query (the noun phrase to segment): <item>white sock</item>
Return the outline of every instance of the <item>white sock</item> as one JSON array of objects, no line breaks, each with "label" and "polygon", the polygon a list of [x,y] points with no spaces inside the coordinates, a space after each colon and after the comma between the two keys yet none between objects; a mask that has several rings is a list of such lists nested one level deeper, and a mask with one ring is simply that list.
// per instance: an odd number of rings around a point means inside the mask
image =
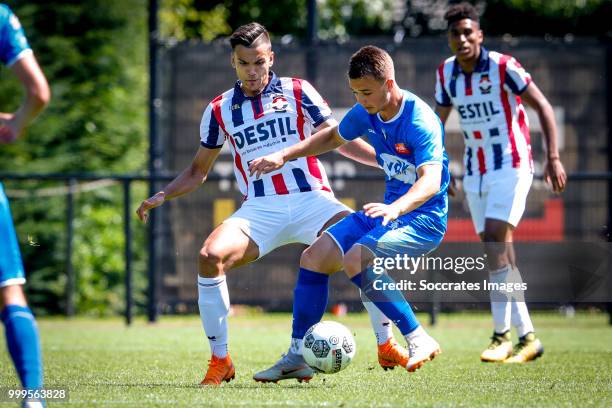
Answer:
[{"label": "white sock", "polygon": [[419,337],[425,336],[429,336],[421,325],[419,325],[416,329],[404,336],[408,344],[412,342]]},{"label": "white sock", "polygon": [[[524,291],[520,291],[515,293],[514,293],[511,299],[511,315],[512,325],[516,327],[518,336],[523,338],[527,333],[535,331],[525,302],[524,301]],[[522,277],[517,267],[512,270],[512,277],[511,281],[514,283],[523,283]]]},{"label": "white sock", "polygon": [[303,339],[293,338],[292,337],[289,352],[293,354],[302,355],[302,351],[301,346],[302,348]]},{"label": "white sock", "polygon": [[213,278],[203,278],[198,275],[198,302],[200,314],[204,330],[208,338],[212,354],[223,359],[228,353],[228,332],[227,317],[229,313],[229,295],[225,276],[221,276]]},{"label": "white sock", "polygon": [[[494,324],[495,332],[500,334],[509,330],[511,321],[511,303],[507,292],[496,290],[490,290],[491,308]],[[497,270],[489,271],[489,280],[493,283],[506,283],[511,269],[509,264]]]},{"label": "white sock", "polygon": [[381,345],[387,342],[393,335],[392,330],[393,326],[389,318],[381,312],[376,305],[365,297],[360,290],[361,299],[365,308],[368,312],[373,330],[377,340],[377,344]]}]

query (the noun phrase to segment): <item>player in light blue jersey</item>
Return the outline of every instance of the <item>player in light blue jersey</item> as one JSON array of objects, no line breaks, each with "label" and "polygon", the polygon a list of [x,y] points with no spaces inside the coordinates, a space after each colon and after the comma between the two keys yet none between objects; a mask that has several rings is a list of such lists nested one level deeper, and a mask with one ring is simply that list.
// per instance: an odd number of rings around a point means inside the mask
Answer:
[{"label": "player in light blue jersey", "polygon": [[[352,56],[349,65],[349,83],[358,103],[348,112],[339,125],[322,130],[309,139],[270,155],[254,160],[249,167],[251,174],[258,175],[279,169],[288,161],[303,156],[320,154],[333,149],[361,136],[366,136],[375,149],[377,161],[386,174],[386,189],[384,202],[366,204],[363,210],[352,214],[330,227],[302,254],[300,275],[325,276],[343,269],[354,284],[362,289],[364,295],[395,323],[408,342],[409,356],[401,365],[412,372],[440,353],[440,346],[421,327],[412,310],[400,291],[388,289],[393,280],[386,274],[375,275],[372,266],[375,258],[390,257],[400,254],[416,257],[424,255],[437,247],[445,234],[447,219],[447,189],[449,181],[448,160],[444,147],[444,133],[441,123],[431,108],[416,96],[396,85],[392,59],[385,51],[373,46],[365,46]],[[312,311],[312,299],[323,298],[326,294],[315,285],[304,285],[303,296],[296,290],[294,302],[294,327],[299,326],[306,329],[321,319],[324,309],[317,314]],[[282,358],[270,371],[283,362]]]},{"label": "player in light blue jersey", "polygon": [[[11,216],[7,198],[0,182],[0,316],[5,328],[7,346],[24,389],[40,389],[43,385],[43,371],[38,332],[35,320],[28,306],[22,286],[25,282],[25,276],[19,248]],[[23,85],[26,95],[24,101],[15,113],[0,112],[0,145],[13,142],[23,134],[25,128],[44,108],[48,104],[50,97],[48,84],[29,46],[23,30],[18,19],[5,4],[0,4],[0,61],[11,69]],[[25,402],[30,406],[36,406],[36,402]]]}]

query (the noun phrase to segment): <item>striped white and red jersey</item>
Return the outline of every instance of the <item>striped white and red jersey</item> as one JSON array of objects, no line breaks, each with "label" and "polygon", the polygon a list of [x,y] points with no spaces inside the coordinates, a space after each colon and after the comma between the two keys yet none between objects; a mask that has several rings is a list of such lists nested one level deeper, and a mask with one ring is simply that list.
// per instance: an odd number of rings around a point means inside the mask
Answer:
[{"label": "striped white and red jersey", "polygon": [[465,150],[464,161],[466,177],[486,175],[509,169],[533,172],[528,119],[520,97],[531,82],[531,77],[514,57],[482,48],[474,73],[464,73],[454,56],[447,59],[439,66],[436,77],[435,100],[440,106],[454,106],[458,112],[465,141]]},{"label": "striped white and red jersey", "polygon": [[200,126],[200,141],[202,146],[208,148],[220,148],[227,138],[234,161],[234,171],[240,189],[246,200],[255,197],[290,194],[316,190],[332,191],[323,166],[315,156],[301,158],[287,162],[281,169],[262,176],[258,179],[248,174],[248,163],[253,159],[270,154],[297,143],[310,136],[314,129],[333,116],[328,105],[310,83],[299,78],[278,77],[271,71],[268,84],[260,94],[254,97],[247,97],[240,88],[240,81],[231,89],[216,97],[205,109]]}]

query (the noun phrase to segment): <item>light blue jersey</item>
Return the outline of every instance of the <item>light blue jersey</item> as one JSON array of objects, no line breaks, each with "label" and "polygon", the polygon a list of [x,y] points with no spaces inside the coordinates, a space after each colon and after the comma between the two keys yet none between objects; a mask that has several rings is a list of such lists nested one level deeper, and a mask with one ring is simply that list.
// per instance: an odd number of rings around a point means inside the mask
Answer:
[{"label": "light blue jersey", "polygon": [[396,220],[383,227],[381,217],[373,218],[366,216],[363,211],[353,213],[326,230],[344,254],[357,243],[368,248],[377,256],[392,257],[396,254],[401,253],[413,256],[421,256],[432,251],[440,244],[446,231],[448,206],[447,189],[449,182],[448,159],[444,147],[444,132],[441,122],[428,105],[411,93],[403,90],[404,94],[401,108],[395,117],[385,123],[378,115],[371,115],[358,103],[345,115],[339,126],[339,135],[346,140],[353,140],[361,136],[366,136],[375,149],[377,161],[386,173],[386,188],[384,203],[390,204],[408,192],[418,177],[417,169],[421,166],[430,163],[440,163],[442,167],[442,176],[439,192],[418,208],[401,216]]},{"label": "light blue jersey", "polygon": [[3,4],[0,4],[0,61],[5,65],[9,66],[11,65],[26,53],[30,53],[31,50],[22,27],[17,17],[12,12],[9,7]]},{"label": "light blue jersey", "polygon": [[444,130],[439,118],[428,105],[415,95],[407,91],[403,91],[403,101],[399,112],[390,121],[384,122],[378,114],[371,115],[358,103],[345,115],[339,126],[339,135],[349,141],[361,136],[366,136],[375,149],[377,161],[386,174],[386,190],[384,200],[386,204],[392,203],[407,192],[418,179],[417,169],[424,164],[433,163],[442,163],[442,174],[440,191],[412,213],[429,214],[433,220],[443,224],[445,231],[448,210],[447,189],[450,179],[448,168],[448,159],[444,146]]}]

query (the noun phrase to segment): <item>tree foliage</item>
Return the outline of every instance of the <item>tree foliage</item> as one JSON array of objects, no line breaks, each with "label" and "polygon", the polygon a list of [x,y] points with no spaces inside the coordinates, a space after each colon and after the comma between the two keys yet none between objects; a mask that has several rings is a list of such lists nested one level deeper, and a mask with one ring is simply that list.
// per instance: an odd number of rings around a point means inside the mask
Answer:
[{"label": "tree foliage", "polygon": [[[265,25],[274,36],[280,37],[289,35],[296,38],[304,38],[306,34],[307,16],[307,0],[287,0],[271,3],[260,0],[162,0],[161,19],[162,35],[180,40],[197,39],[208,41],[227,35],[238,26],[255,20]],[[459,2],[451,0],[410,0],[406,1],[386,0],[318,0],[318,34],[320,39],[342,41],[354,36],[376,36],[385,35],[400,39],[406,36],[440,35],[447,28],[443,16],[450,3]],[[546,34],[561,36],[568,34],[597,36],[608,35],[611,31],[608,16],[612,15],[612,2],[608,0],[472,0],[482,14],[481,23],[489,35],[501,35],[505,34],[542,36]]]}]

